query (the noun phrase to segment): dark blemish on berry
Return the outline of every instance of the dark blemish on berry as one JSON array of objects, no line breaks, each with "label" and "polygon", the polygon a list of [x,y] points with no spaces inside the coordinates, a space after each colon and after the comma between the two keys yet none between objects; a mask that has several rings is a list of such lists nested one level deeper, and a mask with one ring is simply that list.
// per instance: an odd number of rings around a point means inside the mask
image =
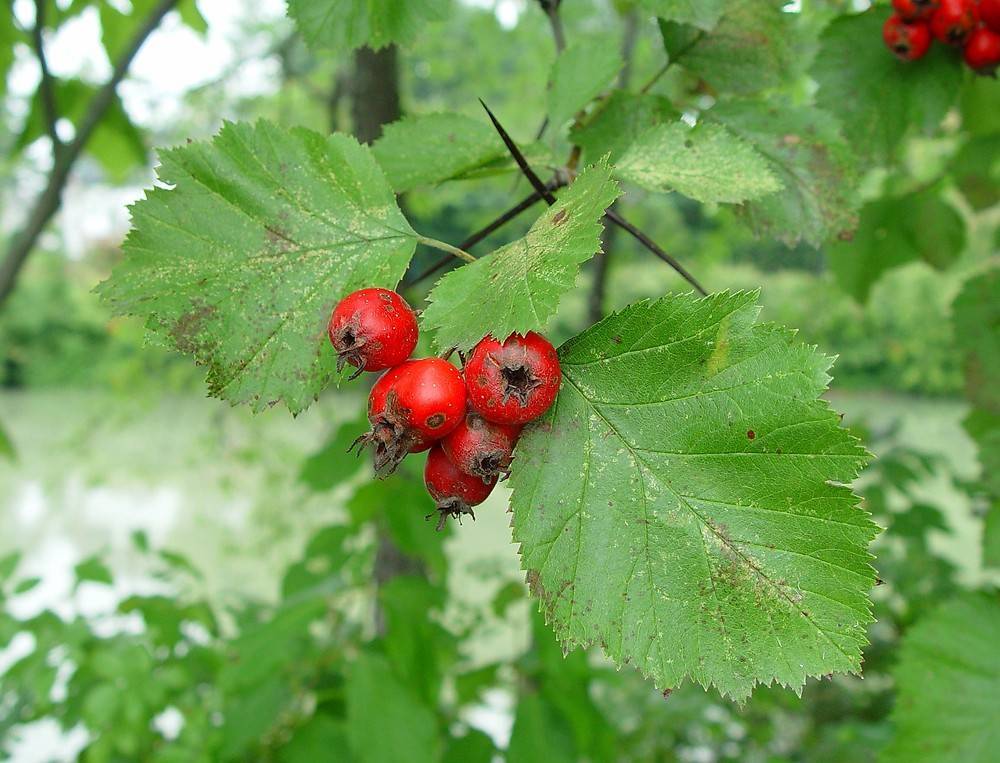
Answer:
[{"label": "dark blemish on berry", "polygon": [[425,420],[426,425],[432,429],[438,428],[444,424],[446,418],[444,414],[440,413],[436,413]]},{"label": "dark blemish on berry", "polygon": [[756,435],[755,431],[753,430],[748,430],[746,434],[747,438],[751,440],[755,439]]},{"label": "dark blemish on berry", "polygon": [[385,292],[379,293],[379,298],[386,302],[391,304],[392,300],[392,294]]},{"label": "dark blemish on berry", "polygon": [[562,209],[554,215],[552,223],[554,226],[558,226],[562,224],[568,218],[568,213],[566,209]]}]

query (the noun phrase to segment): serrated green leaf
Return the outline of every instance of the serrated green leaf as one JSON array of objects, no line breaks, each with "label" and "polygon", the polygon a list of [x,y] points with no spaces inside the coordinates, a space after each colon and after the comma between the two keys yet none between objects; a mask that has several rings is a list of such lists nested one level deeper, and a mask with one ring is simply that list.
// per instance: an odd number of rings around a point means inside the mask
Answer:
[{"label": "serrated green leaf", "polygon": [[255,124],[227,123],[214,139],[163,152],[158,176],[170,189],[156,188],[132,208],[133,227],[124,245],[124,259],[98,290],[117,313],[141,315],[174,346],[208,367],[209,394],[237,403],[250,403],[255,411],[282,400],[294,414],[304,409],[335,376],[336,359],[325,332],[332,307],[346,294],[365,286],[393,287],[401,279],[416,245],[416,236],[397,206],[393,192],[369,150],[344,134],[325,137],[301,128],[287,129],[262,121]]},{"label": "serrated green leaf", "polygon": [[483,167],[505,155],[505,149],[495,130],[482,121],[456,114],[441,113],[403,119],[386,126],[382,136],[373,146],[373,151],[396,192],[404,192],[419,186],[439,183]]},{"label": "serrated green leaf", "polygon": [[761,197],[782,189],[781,183],[771,170],[767,161],[749,144],[720,125],[707,123],[692,128],[680,122],[652,128],[641,135],[616,162],[616,176],[652,191],[675,191],[701,202],[740,202]]},{"label": "serrated green leaf", "polygon": [[706,31],[712,30],[718,22],[726,5],[726,0],[638,0],[639,7],[661,18],[694,26]]},{"label": "serrated green leaf", "polygon": [[898,695],[892,717],[895,725],[895,736],[880,758],[883,763],[993,763],[1000,753],[1000,654],[996,647],[1000,624],[1000,603],[995,595],[968,594],[945,604],[915,626],[903,639],[899,661],[895,671]]},{"label": "serrated green leaf", "polygon": [[525,237],[506,245],[487,257],[453,271],[442,278],[428,297],[430,304],[421,317],[423,327],[436,331],[435,342],[439,348],[458,347],[462,349],[470,347],[488,333],[504,338],[515,332],[520,333],[542,328],[556,310],[563,294],[574,286],[580,264],[600,250],[601,220],[606,209],[619,195],[618,185],[610,178],[610,169],[605,161],[586,169],[544,214],[535,223]]},{"label": "serrated green leaf", "polygon": [[675,121],[680,116],[667,99],[655,95],[630,93],[617,89],[583,128],[573,128],[571,135],[572,142],[581,148],[587,161],[596,161],[608,154],[612,163],[616,162],[620,157],[644,132],[658,125]]},{"label": "serrated green leaf", "polygon": [[729,0],[718,24],[707,34],[699,34],[699,30],[669,22],[660,25],[668,55],[679,61],[683,67],[699,75],[720,92],[750,94],[779,85],[793,77],[797,73],[802,55],[801,45],[793,23],[795,15],[783,12],[784,0]]},{"label": "serrated green leaf", "polygon": [[839,423],[838,415],[817,397],[827,388],[829,359],[794,340],[792,332],[770,325],[756,325],[755,294],[720,293],[701,300],[687,294],[639,303],[599,323],[560,348],[564,386],[552,410],[520,439],[511,482],[514,536],[531,589],[564,648],[600,643],[616,666],[630,662],[662,688],[674,688],[687,677],[741,700],[759,683],[775,681],[799,690],[808,676],[859,671],[867,624],[872,621],[867,594],[875,579],[867,547],[878,531],[845,484],[853,481],[868,454]]},{"label": "serrated green leaf", "polygon": [[739,100],[720,103],[707,112],[706,117],[720,122],[734,133],[753,145],[766,160],[783,187],[781,191],[741,206],[740,211],[756,234],[777,238],[792,247],[802,239],[816,248],[830,238],[843,237],[857,227],[857,195],[852,184],[855,179],[852,155],[830,116],[813,107],[799,107],[784,101]]},{"label": "serrated green leaf", "polygon": [[295,22],[308,44],[315,49],[329,49],[340,52],[365,45],[378,49],[393,43],[406,44],[412,42],[427,23],[444,19],[451,6],[451,0],[288,0],[288,14]]},{"label": "serrated green leaf", "polygon": [[567,47],[554,62],[550,76],[549,102],[548,113],[552,126],[559,129],[579,111],[611,84],[623,65],[623,60],[614,45],[597,45],[580,42]]},{"label": "serrated green leaf", "polygon": [[861,166],[871,161],[884,162],[897,155],[899,148],[905,144],[904,137],[910,129],[930,131],[938,126],[955,100],[960,89],[962,71],[945,45],[934,45],[926,56],[917,62],[901,62],[881,44],[861,45],[860,40],[880,40],[882,25],[891,9],[881,6],[859,15],[838,18],[822,34],[820,48],[812,68],[812,77],[820,84],[816,99],[819,106],[838,118]]},{"label": "serrated green leaf", "polygon": [[827,250],[829,265],[842,289],[860,302],[865,302],[874,283],[888,270],[921,258],[939,268],[946,267],[960,255],[965,246],[966,234],[964,220],[934,189],[892,198],[878,199],[861,208],[858,229],[850,240],[833,242]]}]

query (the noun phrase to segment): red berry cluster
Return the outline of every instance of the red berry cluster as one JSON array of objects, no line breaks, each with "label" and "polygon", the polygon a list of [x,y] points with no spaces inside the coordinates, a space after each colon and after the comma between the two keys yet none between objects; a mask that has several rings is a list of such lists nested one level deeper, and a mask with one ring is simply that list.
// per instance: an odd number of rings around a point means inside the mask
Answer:
[{"label": "red berry cluster", "polygon": [[887,19],[883,27],[883,39],[888,48],[902,60],[913,61],[923,57],[929,49],[933,38],[949,46],[962,48],[967,65],[980,74],[993,75],[1000,61],[1000,0],[891,0],[895,13]]},{"label": "red berry cluster", "polygon": [[483,503],[500,479],[508,475],[513,451],[523,426],[546,412],[555,400],[560,384],[560,366],[555,348],[539,333],[513,334],[502,342],[488,335],[464,359],[463,371],[441,358],[409,359],[417,344],[418,332],[415,312],[397,292],[371,287],[349,294],[333,309],[328,328],[330,340],[338,354],[338,370],[349,364],[359,369],[351,378],[365,371],[386,371],[375,383],[369,395],[368,416],[372,430],[358,438],[354,445],[373,448],[376,472],[383,477],[395,470],[407,454],[429,450],[424,476],[426,488],[437,504],[440,530],[449,516],[473,515],[472,507]]}]

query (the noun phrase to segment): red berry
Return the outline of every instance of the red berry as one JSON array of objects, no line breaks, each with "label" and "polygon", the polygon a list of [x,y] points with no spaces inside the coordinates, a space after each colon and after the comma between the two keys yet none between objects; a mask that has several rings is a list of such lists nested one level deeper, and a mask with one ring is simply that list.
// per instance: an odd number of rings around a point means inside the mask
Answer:
[{"label": "red berry", "polygon": [[450,432],[462,422],[466,404],[465,385],[459,370],[440,357],[407,361],[383,374],[374,385],[369,396],[368,417],[373,429],[355,441],[363,447],[373,445],[376,472],[382,477],[395,470],[406,454],[425,450]]},{"label": "red berry", "polygon": [[514,333],[502,343],[488,335],[474,348],[465,365],[465,376],[471,406],[487,420],[504,424],[523,424],[538,418],[550,407],[557,396],[561,380],[558,356],[553,346],[542,336],[532,331],[523,336]]},{"label": "red berry", "polygon": [[933,12],[939,6],[938,0],[892,0],[892,5],[897,14],[905,21],[927,20]]},{"label": "red berry", "polygon": [[944,43],[951,45],[962,45],[976,26],[978,21],[978,15],[975,0],[940,0],[940,5],[932,14],[930,20],[930,28],[934,37]]},{"label": "red berry", "polygon": [[971,34],[964,48],[964,58],[969,67],[982,74],[990,75],[1000,63],[1000,35],[984,26],[977,29]]},{"label": "red berry", "polygon": [[496,481],[499,476],[509,476],[509,469],[514,448],[521,429],[518,425],[499,424],[486,421],[478,414],[470,412],[466,414],[465,420],[461,423],[441,441],[442,448],[452,463],[465,473],[481,478],[485,484]]},{"label": "red berry", "polygon": [[980,0],[979,5],[979,14],[982,22],[994,32],[1000,33],[1000,0]]},{"label": "red berry", "polygon": [[488,481],[476,476],[464,473],[449,460],[442,447],[439,445],[432,448],[428,454],[424,476],[426,488],[437,504],[437,510],[440,514],[437,530],[442,529],[448,517],[453,516],[460,520],[463,515],[475,517],[472,507],[481,504],[490,495],[497,481],[495,477]]},{"label": "red berry", "polygon": [[367,288],[352,293],[339,302],[333,311],[328,326],[330,340],[338,354],[338,372],[347,362],[359,369],[354,378],[363,371],[379,371],[399,365],[411,355],[417,343],[418,328],[415,314],[403,298],[394,291],[378,288]]},{"label": "red berry", "polygon": [[893,15],[888,18],[883,27],[883,39],[888,48],[900,59],[906,61],[916,60],[925,55],[931,45],[931,35],[927,24],[920,22],[911,23],[903,21],[899,16]]}]

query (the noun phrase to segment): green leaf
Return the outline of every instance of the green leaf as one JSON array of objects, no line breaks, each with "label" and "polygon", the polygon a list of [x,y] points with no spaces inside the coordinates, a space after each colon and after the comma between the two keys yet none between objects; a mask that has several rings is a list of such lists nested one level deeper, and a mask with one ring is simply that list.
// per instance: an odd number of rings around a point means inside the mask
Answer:
[{"label": "green leaf", "polygon": [[960,96],[960,108],[963,129],[974,135],[985,136],[1000,132],[1000,111],[995,107],[1000,97],[1000,80],[992,77],[973,77],[966,80]]},{"label": "green leaf", "polygon": [[98,289],[116,313],[140,315],[176,348],[208,366],[209,393],[236,403],[250,403],[256,412],[281,400],[295,414],[306,408],[335,376],[336,358],[325,332],[331,309],[345,295],[363,286],[393,287],[403,275],[415,247],[416,236],[396,204],[394,194],[369,150],[344,134],[325,137],[302,128],[285,129],[261,120],[256,125],[227,123],[216,138],[163,152],[158,175],[163,185],[132,207],[133,228],[124,245],[124,260]]},{"label": "green leaf", "polygon": [[358,414],[340,424],[333,434],[319,450],[304,460],[299,471],[298,479],[313,491],[320,492],[331,490],[343,484],[357,474],[361,468],[367,468],[367,463],[357,458],[351,457],[348,452],[359,435],[368,428],[368,419],[365,411],[361,409]]},{"label": "green leaf", "polygon": [[979,211],[987,209],[1000,202],[1000,131],[994,134],[974,137],[967,141],[953,157],[950,163],[950,171],[957,185],[974,210]]},{"label": "green leaf", "polygon": [[827,388],[829,359],[794,340],[793,332],[771,325],[756,325],[755,294],[723,292],[701,300],[685,294],[637,304],[600,322],[560,348],[564,385],[555,405],[539,425],[521,435],[513,477],[513,527],[529,585],[564,648],[600,643],[617,666],[631,662],[661,688],[675,688],[686,676],[740,700],[758,683],[776,682],[800,690],[807,676],[859,671],[867,624],[872,621],[867,594],[875,579],[867,547],[878,531],[848,487],[868,455],[819,396]]},{"label": "green leaf", "polygon": [[581,42],[567,47],[554,62],[550,76],[548,115],[552,126],[559,129],[612,83],[623,65],[622,58],[614,45],[592,44]]},{"label": "green leaf", "polygon": [[966,235],[965,224],[961,216],[932,189],[893,198],[881,198],[867,204],[861,211],[858,229],[850,240],[833,242],[827,250],[828,262],[841,288],[860,302],[865,302],[874,283],[888,270],[921,258],[939,268],[947,267],[964,250]]},{"label": "green leaf", "polygon": [[31,577],[20,581],[15,586],[13,590],[14,595],[19,595],[28,592],[36,587],[43,581],[40,577]]},{"label": "green leaf", "polygon": [[639,7],[661,18],[694,26],[706,31],[711,31],[719,21],[726,4],[726,0],[638,0]]},{"label": "green leaf", "polygon": [[393,43],[407,44],[413,41],[427,23],[445,19],[450,9],[452,0],[288,0],[288,14],[295,22],[308,44],[315,49],[331,49],[339,53],[364,45],[379,49]]},{"label": "green leaf", "polygon": [[664,123],[676,121],[679,115],[667,99],[654,95],[630,93],[616,89],[584,127],[575,127],[571,133],[571,140],[582,149],[586,160],[593,163],[608,153],[611,162],[615,163],[638,137],[651,128]]},{"label": "green leaf", "polygon": [[491,738],[483,732],[475,729],[469,729],[465,735],[461,737],[449,739],[447,748],[442,763],[490,763],[498,759],[498,753]]},{"label": "green leaf", "polygon": [[892,717],[895,725],[895,736],[879,760],[885,763],[994,763],[1000,748],[1000,654],[995,645],[1000,628],[1000,603],[995,595],[967,594],[945,604],[910,630],[903,640],[895,673],[898,695]]},{"label": "green leaf", "polygon": [[729,0],[719,22],[709,34],[701,34],[689,27],[668,22],[660,23],[668,55],[675,60],[680,60],[684,68],[699,75],[720,92],[750,94],[782,84],[796,74],[802,55],[801,45],[793,22],[797,15],[783,12],[784,0]]},{"label": "green leaf", "polygon": [[515,332],[521,333],[542,328],[555,312],[564,293],[574,287],[580,264],[600,250],[601,220],[606,209],[619,195],[618,185],[610,178],[610,169],[606,162],[600,162],[585,170],[545,213],[535,223],[525,236],[472,263],[450,272],[440,280],[428,298],[431,303],[421,316],[424,329],[436,330],[435,342],[440,349],[456,346],[462,349],[470,347],[487,334],[505,338]]},{"label": "green leaf", "polygon": [[405,760],[409,763],[431,763],[439,759],[442,752],[442,743],[437,730],[437,723],[434,713],[415,696],[409,687],[399,681],[384,658],[375,654],[362,652],[348,668],[346,688],[348,738],[356,760],[360,763],[394,763]]},{"label": "green leaf", "polygon": [[12,462],[17,461],[17,452],[12,439],[0,421],[0,458]]},{"label": "green leaf", "polygon": [[839,18],[831,23],[822,35],[820,48],[812,68],[812,75],[819,85],[817,100],[819,106],[839,119],[847,139],[862,167],[871,161],[885,162],[896,156],[906,134],[912,128],[929,132],[938,126],[953,103],[960,88],[963,72],[946,46],[934,45],[926,57],[915,63],[901,62],[881,44],[863,45],[859,41],[880,40],[882,25],[891,9],[880,6],[862,14]]},{"label": "green leaf", "polygon": [[22,555],[20,551],[15,551],[0,557],[0,587],[8,582],[13,574],[16,570]]},{"label": "green leaf", "polygon": [[6,93],[8,73],[14,60],[15,44],[21,40],[22,36],[14,23],[14,17],[12,12],[0,14],[0,98]]},{"label": "green leaf", "polygon": [[[966,390],[968,399],[977,407],[1000,415],[1000,321],[1000,267],[993,267],[967,280],[953,304],[953,319],[955,340],[965,357]],[[994,474],[996,478],[1000,485],[1000,474]]]},{"label": "green leaf", "polygon": [[676,191],[701,202],[739,202],[760,197],[780,190],[782,186],[766,161],[753,146],[717,124],[701,124],[692,128],[681,122],[651,128],[641,135],[616,163],[616,176],[652,191]]},{"label": "green leaf", "polygon": [[484,122],[457,114],[439,113],[403,119],[386,126],[382,136],[373,146],[373,151],[393,188],[400,193],[420,186],[439,183],[483,167],[505,155],[505,150],[495,130]]},{"label": "green leaf", "polygon": [[78,584],[86,581],[100,583],[106,585],[112,585],[113,581],[112,574],[109,568],[96,556],[92,556],[74,566],[74,571],[77,583]]},{"label": "green leaf", "polygon": [[791,246],[803,240],[817,248],[828,239],[849,235],[857,225],[857,208],[852,155],[830,116],[813,107],[799,107],[783,100],[769,102],[742,100],[719,103],[706,114],[707,118],[717,120],[753,146],[766,159],[771,170],[783,186],[781,191],[741,206],[740,211],[757,234],[776,238]]},{"label": "green leaf", "polygon": [[572,738],[572,732],[564,718],[560,717],[550,705],[546,703],[535,693],[526,693],[519,698],[506,759],[520,763],[572,763],[578,760]]},{"label": "green leaf", "polygon": [[278,763],[315,763],[320,760],[333,762],[348,759],[343,753],[347,744],[347,733],[343,720],[319,713],[294,731],[288,742],[282,745],[278,753]]}]

